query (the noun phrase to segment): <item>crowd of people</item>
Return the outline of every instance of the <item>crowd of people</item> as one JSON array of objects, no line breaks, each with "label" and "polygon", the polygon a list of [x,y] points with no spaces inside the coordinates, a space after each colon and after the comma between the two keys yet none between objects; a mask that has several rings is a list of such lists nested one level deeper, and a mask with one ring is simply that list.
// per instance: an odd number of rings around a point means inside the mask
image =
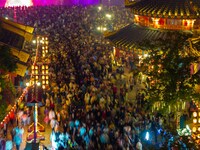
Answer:
[{"label": "crowd of people", "polygon": [[[103,36],[97,28],[99,26],[107,26],[108,29],[115,30],[124,26],[132,22],[133,15],[124,7],[108,6],[110,7],[103,6],[101,10],[96,6],[90,6],[86,7],[76,6],[71,7],[63,6],[43,6],[39,7],[27,7],[5,8],[0,9],[2,16],[12,18],[16,21],[31,26],[35,28],[35,35],[44,35],[49,37],[49,53],[48,57],[51,61],[49,65],[49,86],[43,94],[44,112],[44,120],[52,129],[52,133],[48,136],[51,138],[52,146],[54,150],[68,149],[72,148],[77,149],[104,149],[108,150],[117,149],[135,149],[142,150],[144,145],[150,143],[157,146],[159,150],[167,141],[168,132],[166,132],[164,128],[168,120],[160,114],[148,112],[141,106],[144,101],[144,96],[138,93],[136,98],[129,101],[127,95],[137,83],[132,75],[130,79],[122,78],[121,74],[126,74],[126,71],[120,72],[115,71],[119,68],[113,64],[113,46]],[[124,69],[131,69],[130,63],[126,62]],[[107,13],[112,15],[111,19],[105,18]],[[116,82],[119,80],[125,80],[125,82]]]}]

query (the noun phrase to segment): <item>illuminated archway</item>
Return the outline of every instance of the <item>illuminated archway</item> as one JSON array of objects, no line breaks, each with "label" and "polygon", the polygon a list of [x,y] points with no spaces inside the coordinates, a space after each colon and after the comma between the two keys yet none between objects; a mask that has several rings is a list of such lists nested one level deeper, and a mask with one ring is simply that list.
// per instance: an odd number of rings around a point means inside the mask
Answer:
[{"label": "illuminated archway", "polygon": [[16,6],[33,6],[33,4],[32,0],[7,0],[5,4],[5,7]]}]

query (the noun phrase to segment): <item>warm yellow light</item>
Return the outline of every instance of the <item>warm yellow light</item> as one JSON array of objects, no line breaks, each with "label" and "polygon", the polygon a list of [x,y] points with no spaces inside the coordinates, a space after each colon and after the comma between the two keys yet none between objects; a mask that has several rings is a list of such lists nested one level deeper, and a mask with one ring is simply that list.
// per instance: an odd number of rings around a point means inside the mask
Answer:
[{"label": "warm yellow light", "polygon": [[44,37],[41,39],[44,40]]},{"label": "warm yellow light", "polygon": [[35,69],[38,69],[38,66],[35,66]]},{"label": "warm yellow light", "polygon": [[200,132],[200,127],[198,127],[198,131]]},{"label": "warm yellow light", "polygon": [[198,133],[197,138],[200,139],[200,134],[199,135]]},{"label": "warm yellow light", "polygon": [[38,79],[38,76],[35,76],[36,79]]},{"label": "warm yellow light", "polygon": [[106,14],[106,17],[109,19],[111,19],[112,16],[110,14]]},{"label": "warm yellow light", "polygon": [[48,65],[46,65],[46,69],[48,69]]},{"label": "warm yellow light", "polygon": [[37,71],[36,69],[35,74],[38,74],[38,70]]},{"label": "warm yellow light", "polygon": [[32,72],[33,75],[35,73],[33,69]]},{"label": "warm yellow light", "polygon": [[42,81],[42,84],[45,84],[45,81]]},{"label": "warm yellow light", "polygon": [[42,74],[44,74],[44,70],[42,70]]},{"label": "warm yellow light", "polygon": [[45,85],[43,85],[42,88],[45,89]]},{"label": "warm yellow light", "polygon": [[45,79],[45,76],[42,76],[42,79]]},{"label": "warm yellow light", "polygon": [[45,39],[46,40],[48,40],[47,36]]},{"label": "warm yellow light", "polygon": [[36,44],[36,40],[31,41],[35,44]]},{"label": "warm yellow light", "polygon": [[100,6],[99,5],[98,10],[101,10],[103,8]]},{"label": "warm yellow light", "polygon": [[45,69],[45,67],[46,66],[42,65],[42,69]]},{"label": "warm yellow light", "polygon": [[196,126],[195,128],[194,126],[192,129],[193,132],[196,132],[197,130]]},{"label": "warm yellow light", "polygon": [[42,57],[45,57],[45,54],[43,54]]},{"label": "warm yellow light", "polygon": [[193,120],[193,123],[197,124],[195,123],[197,123],[197,119],[195,117]]},{"label": "warm yellow light", "polygon": [[46,50],[46,53],[48,53],[48,50]]},{"label": "warm yellow light", "polygon": [[46,49],[48,49],[48,46],[46,46]]},{"label": "warm yellow light", "polygon": [[48,74],[48,70],[46,70],[46,74]]},{"label": "warm yellow light", "polygon": [[197,117],[197,112],[193,112],[193,117]]},{"label": "warm yellow light", "polygon": [[200,123],[200,118],[198,118],[198,123]]},{"label": "warm yellow light", "polygon": [[47,75],[46,77],[47,81],[49,79]]},{"label": "warm yellow light", "polygon": [[48,41],[44,42],[47,44],[48,44]]},{"label": "warm yellow light", "polygon": [[200,117],[200,112],[198,112],[198,116]]},{"label": "warm yellow light", "polygon": [[42,49],[45,49],[43,46]]},{"label": "warm yellow light", "polygon": [[46,81],[46,84],[49,84],[49,81]]},{"label": "warm yellow light", "polygon": [[34,66],[32,66],[32,71],[34,68]]},{"label": "warm yellow light", "polygon": [[40,86],[42,84],[39,82],[37,82],[37,86]]},{"label": "warm yellow light", "polygon": [[106,31],[108,29],[105,27],[104,26],[103,31]]},{"label": "warm yellow light", "polygon": [[29,86],[31,84],[28,82],[27,81],[26,86]]}]

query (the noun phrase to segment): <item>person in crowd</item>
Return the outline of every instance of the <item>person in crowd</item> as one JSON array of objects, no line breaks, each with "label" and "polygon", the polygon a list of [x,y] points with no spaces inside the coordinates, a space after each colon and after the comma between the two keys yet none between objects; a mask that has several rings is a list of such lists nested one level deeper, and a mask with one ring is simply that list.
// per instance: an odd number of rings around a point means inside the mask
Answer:
[{"label": "person in crowd", "polygon": [[[113,63],[113,46],[96,30],[97,24],[106,23],[112,20],[104,19],[105,12],[110,12],[116,16],[112,19],[114,31],[131,23],[132,23],[132,13],[123,7],[109,6],[103,6],[102,11],[99,11],[96,6],[87,6],[89,7],[77,6],[70,7],[64,6],[49,6],[45,7],[30,7],[0,8],[0,14],[4,15],[7,14],[12,18],[16,12],[16,21],[20,23],[35,27],[34,35],[47,35],[49,42],[49,52],[46,59],[49,60],[49,86],[45,91],[43,97],[45,105],[45,111],[43,120],[52,128],[51,136],[52,148],[58,150],[64,148],[91,149],[135,149],[142,150],[143,147],[141,134],[144,129],[153,131],[156,143],[158,142],[157,135],[157,124],[163,125],[162,118],[153,119],[154,114],[148,114],[146,110],[143,110],[142,105],[144,101],[144,97],[137,88],[132,87],[137,85],[131,83],[138,81],[135,79],[127,80],[119,77],[126,73],[125,69],[117,73],[117,66]],[[14,128],[13,140],[18,150],[22,141],[23,131],[18,127]],[[116,62],[125,63],[124,66],[130,65],[129,71],[134,70],[132,59],[127,58],[136,57],[128,53],[120,62],[120,58],[114,58]],[[139,91],[133,102],[129,102],[129,92],[135,89]],[[17,116],[19,122],[21,122],[21,117],[24,112],[18,108]],[[25,47],[31,51],[33,45]],[[29,63],[32,64],[33,60],[29,59]],[[150,116],[145,117],[145,113]],[[63,130],[59,131],[60,126]]]},{"label": "person in crowd", "polygon": [[17,126],[13,129],[15,130],[14,140],[15,146],[16,144],[16,149],[19,150],[20,150],[20,144],[21,146],[24,131],[25,130],[21,127],[23,126]]}]

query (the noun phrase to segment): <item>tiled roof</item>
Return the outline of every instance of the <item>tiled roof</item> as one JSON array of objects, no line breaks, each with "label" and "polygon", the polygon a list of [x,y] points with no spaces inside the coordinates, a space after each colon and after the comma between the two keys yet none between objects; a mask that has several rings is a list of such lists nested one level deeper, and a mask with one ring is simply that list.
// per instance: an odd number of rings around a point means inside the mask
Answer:
[{"label": "tiled roof", "polygon": [[200,0],[141,0],[141,1],[131,5],[132,6],[126,6],[131,8],[134,14],[139,15],[152,17],[165,18],[174,18],[191,19],[195,19],[200,18]]},{"label": "tiled roof", "polygon": [[123,28],[117,32],[114,33],[106,37],[108,39],[115,45],[121,47],[127,47],[131,48],[134,47],[138,47],[141,42],[145,40],[152,40],[161,39],[159,38],[165,39],[168,33],[168,30],[164,30],[149,28],[140,26],[133,24],[131,24]]}]

